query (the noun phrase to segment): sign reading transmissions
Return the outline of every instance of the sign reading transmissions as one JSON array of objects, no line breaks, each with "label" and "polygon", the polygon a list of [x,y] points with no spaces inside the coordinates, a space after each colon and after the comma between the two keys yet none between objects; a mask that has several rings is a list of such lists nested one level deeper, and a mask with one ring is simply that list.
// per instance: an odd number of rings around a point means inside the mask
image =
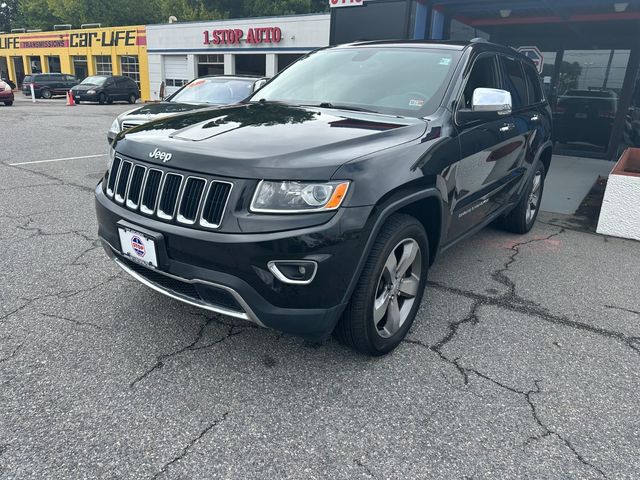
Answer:
[{"label": "sign reading transmissions", "polygon": [[30,33],[0,38],[0,50],[5,49],[23,49],[56,48],[101,47],[137,46],[146,44],[146,37],[138,37],[136,29],[123,29],[121,30],[80,31],[48,33]]},{"label": "sign reading transmissions", "polygon": [[329,4],[331,8],[340,7],[358,6],[362,6],[365,0],[329,0]]}]

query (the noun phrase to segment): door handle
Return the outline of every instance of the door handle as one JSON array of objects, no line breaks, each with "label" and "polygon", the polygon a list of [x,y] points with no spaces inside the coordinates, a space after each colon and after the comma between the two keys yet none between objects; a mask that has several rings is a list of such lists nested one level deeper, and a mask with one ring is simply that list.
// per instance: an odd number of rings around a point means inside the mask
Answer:
[{"label": "door handle", "polygon": [[536,122],[538,122],[540,119],[539,115],[536,114],[531,117],[531,121]]},{"label": "door handle", "polygon": [[514,129],[515,129],[515,124],[511,123],[507,123],[509,124],[505,124],[500,128],[500,132],[504,132],[502,133],[508,132]]}]

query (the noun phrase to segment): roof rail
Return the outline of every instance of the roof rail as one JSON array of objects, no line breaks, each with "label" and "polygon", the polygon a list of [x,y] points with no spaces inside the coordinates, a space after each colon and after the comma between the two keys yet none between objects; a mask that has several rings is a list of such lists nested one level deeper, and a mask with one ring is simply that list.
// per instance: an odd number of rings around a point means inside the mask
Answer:
[{"label": "roof rail", "polygon": [[42,29],[27,29],[27,33],[38,32],[42,32]]},{"label": "roof rail", "polygon": [[24,28],[13,28],[12,30],[11,28],[11,33],[26,33],[26,29]]},{"label": "roof rail", "polygon": [[477,37],[470,40],[470,43],[490,43],[487,39],[479,37]]},{"label": "roof rail", "polygon": [[70,24],[58,24],[54,25],[54,31],[59,30],[70,30],[72,29],[72,25]]},{"label": "roof rail", "polygon": [[88,23],[84,24],[81,24],[81,29],[92,28],[101,28],[101,23]]}]

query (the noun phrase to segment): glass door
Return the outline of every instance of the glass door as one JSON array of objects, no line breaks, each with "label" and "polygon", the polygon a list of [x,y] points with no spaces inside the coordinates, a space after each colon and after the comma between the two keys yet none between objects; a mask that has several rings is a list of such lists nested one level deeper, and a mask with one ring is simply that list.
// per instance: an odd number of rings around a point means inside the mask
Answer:
[{"label": "glass door", "polygon": [[605,154],[609,146],[630,54],[630,50],[565,50],[556,76],[555,97],[553,105],[555,148],[556,152],[562,151],[580,153]]}]

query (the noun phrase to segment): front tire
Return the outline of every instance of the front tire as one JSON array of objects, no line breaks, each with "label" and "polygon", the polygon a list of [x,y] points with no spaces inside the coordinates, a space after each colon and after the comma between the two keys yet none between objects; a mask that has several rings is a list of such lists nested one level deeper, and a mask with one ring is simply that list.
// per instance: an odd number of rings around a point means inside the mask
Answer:
[{"label": "front tire", "polygon": [[406,335],[414,320],[422,299],[426,283],[429,263],[429,244],[427,235],[421,223],[413,217],[401,214],[394,214],[386,222],[376,238],[350,302],[334,332],[337,339],[348,346],[368,355],[379,356],[389,353],[399,345]]},{"label": "front tire", "polygon": [[8,101],[4,102],[5,106],[12,106],[14,102],[12,101]]},{"label": "front tire", "polygon": [[48,89],[42,89],[41,92],[40,96],[44,99],[51,99],[53,96],[52,92]]},{"label": "front tire", "polygon": [[100,105],[104,105],[106,103],[107,99],[104,93],[100,93],[98,98],[98,102]]},{"label": "front tire", "polygon": [[534,225],[540,210],[540,206],[544,189],[544,183],[546,174],[544,165],[538,160],[534,168],[534,173],[530,179],[522,197],[514,209],[498,222],[499,227],[507,231],[518,234],[524,234],[529,232]]},{"label": "front tire", "polygon": [[137,97],[133,94],[131,94],[128,99],[128,103],[131,104],[135,104],[137,99]]}]

